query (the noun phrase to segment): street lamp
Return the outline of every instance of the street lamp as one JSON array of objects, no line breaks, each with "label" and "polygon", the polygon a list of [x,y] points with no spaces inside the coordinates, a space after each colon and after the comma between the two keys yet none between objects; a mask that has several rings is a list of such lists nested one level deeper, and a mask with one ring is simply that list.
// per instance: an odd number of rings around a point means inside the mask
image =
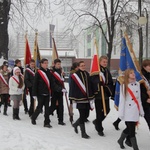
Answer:
[{"label": "street lamp", "polygon": [[146,17],[144,16],[139,17],[139,20],[138,21],[140,25],[145,25],[146,23],[146,60],[148,57],[148,12],[146,8],[145,8],[142,10],[146,12]]}]

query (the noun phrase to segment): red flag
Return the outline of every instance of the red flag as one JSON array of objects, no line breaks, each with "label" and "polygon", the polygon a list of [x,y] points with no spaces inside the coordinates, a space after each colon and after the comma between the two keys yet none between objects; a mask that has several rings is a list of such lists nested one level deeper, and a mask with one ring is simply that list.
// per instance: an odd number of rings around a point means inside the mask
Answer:
[{"label": "red flag", "polygon": [[91,64],[90,74],[91,76],[94,75],[99,74],[100,70],[99,62],[98,51],[97,44],[96,43],[96,39],[95,41],[95,45],[96,49],[94,51],[94,55],[92,59]]},{"label": "red flag", "polygon": [[26,37],[25,50],[25,54],[24,65],[26,65],[30,63],[31,58],[31,54],[29,45],[27,37]]}]

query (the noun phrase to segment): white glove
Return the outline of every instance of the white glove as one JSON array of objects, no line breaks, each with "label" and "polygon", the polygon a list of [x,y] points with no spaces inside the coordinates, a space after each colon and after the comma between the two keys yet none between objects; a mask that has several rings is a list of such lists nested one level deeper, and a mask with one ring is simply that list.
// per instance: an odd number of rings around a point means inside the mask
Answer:
[{"label": "white glove", "polygon": [[33,97],[36,101],[37,97],[37,96],[33,96]]},{"label": "white glove", "polygon": [[64,93],[67,93],[67,90],[66,89],[62,89],[63,94]]},{"label": "white glove", "polygon": [[90,103],[91,110],[95,109],[94,108],[94,100],[91,100]]},{"label": "white glove", "polygon": [[105,84],[105,77],[103,73],[104,72],[101,72],[99,73],[102,78],[102,79]]}]

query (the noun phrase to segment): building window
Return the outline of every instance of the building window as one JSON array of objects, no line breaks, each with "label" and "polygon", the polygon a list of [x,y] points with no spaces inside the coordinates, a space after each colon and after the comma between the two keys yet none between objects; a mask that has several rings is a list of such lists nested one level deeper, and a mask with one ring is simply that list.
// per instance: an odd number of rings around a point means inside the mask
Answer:
[{"label": "building window", "polygon": [[87,43],[90,43],[91,41],[91,34],[87,35]]},{"label": "building window", "polygon": [[90,57],[91,55],[91,48],[88,48],[87,51],[87,57]]}]

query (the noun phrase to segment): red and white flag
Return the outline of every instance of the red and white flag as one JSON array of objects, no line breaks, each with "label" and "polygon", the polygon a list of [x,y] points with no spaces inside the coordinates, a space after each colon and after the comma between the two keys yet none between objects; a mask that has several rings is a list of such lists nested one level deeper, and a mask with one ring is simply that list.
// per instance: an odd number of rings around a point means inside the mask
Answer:
[{"label": "red and white flag", "polygon": [[94,49],[94,54],[92,59],[91,62],[90,75],[93,76],[91,75],[96,75],[100,73],[100,69],[99,60],[98,53],[98,49],[96,41],[96,40],[95,38]]}]

